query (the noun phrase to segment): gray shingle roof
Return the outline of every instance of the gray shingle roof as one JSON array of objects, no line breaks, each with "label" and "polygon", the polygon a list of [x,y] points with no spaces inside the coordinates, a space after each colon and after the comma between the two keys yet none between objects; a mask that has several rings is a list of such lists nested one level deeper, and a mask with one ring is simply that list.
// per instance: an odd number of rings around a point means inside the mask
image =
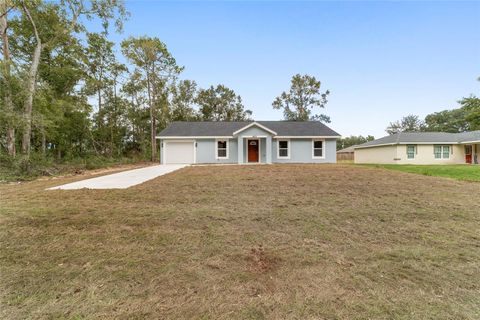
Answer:
[{"label": "gray shingle roof", "polygon": [[[171,137],[176,136],[180,137],[205,136],[232,136],[234,132],[252,123],[252,121],[230,122],[224,122],[220,121],[216,122],[173,122],[166,128],[160,132],[159,137]],[[335,137],[340,136],[339,134],[322,123],[317,121],[308,121],[304,122],[298,121],[255,121],[255,122],[276,132],[278,136],[330,136]]]},{"label": "gray shingle roof", "polygon": [[426,143],[448,143],[455,144],[473,141],[480,141],[480,131],[473,131],[469,132],[456,133],[436,132],[403,132],[383,137],[354,147],[357,148],[361,148],[372,147],[382,145]]}]

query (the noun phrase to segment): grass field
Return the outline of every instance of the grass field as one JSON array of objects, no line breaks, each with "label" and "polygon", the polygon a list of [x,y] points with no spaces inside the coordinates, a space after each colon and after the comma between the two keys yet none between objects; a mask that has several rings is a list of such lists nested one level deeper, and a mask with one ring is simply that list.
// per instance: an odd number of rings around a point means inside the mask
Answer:
[{"label": "grass field", "polygon": [[126,190],[43,191],[48,187],[72,181],[80,177],[0,185],[0,319],[7,319],[186,319],[480,319],[480,184],[349,165],[272,165],[268,166],[235,166],[189,167]]},{"label": "grass field", "polygon": [[480,166],[476,165],[396,165],[375,165],[376,167],[380,167],[388,169],[431,176],[436,176],[468,181],[480,181]]}]

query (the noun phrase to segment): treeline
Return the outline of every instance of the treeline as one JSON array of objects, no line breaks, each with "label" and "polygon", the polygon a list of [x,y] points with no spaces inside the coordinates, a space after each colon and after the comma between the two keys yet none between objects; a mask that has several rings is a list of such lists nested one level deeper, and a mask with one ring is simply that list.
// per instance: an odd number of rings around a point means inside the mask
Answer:
[{"label": "treeline", "polygon": [[[240,96],[222,84],[202,90],[193,80],[178,80],[183,70],[161,40],[154,37],[127,38],[120,43],[121,51],[116,53],[116,44],[109,40],[109,33],[122,31],[122,23],[129,15],[121,1],[96,1],[66,0],[57,2],[35,1],[7,1],[0,1],[1,67],[0,90],[0,152],[11,157],[29,158],[33,155],[58,159],[94,156],[119,157],[123,156],[156,159],[155,135],[171,121],[210,120],[244,120],[250,118],[251,112],[245,109]],[[104,29],[100,32],[89,32],[85,21],[99,22]],[[128,64],[121,63],[118,54],[123,55]]]},{"label": "treeline", "polygon": [[480,130],[480,98],[473,95],[472,96],[464,98],[459,101],[459,107],[454,109],[437,112],[428,115],[423,119],[416,115],[408,115],[397,121],[390,123],[386,130],[387,134],[394,134],[400,132],[419,132],[423,131],[436,132],[446,132],[455,133],[469,131]]}]

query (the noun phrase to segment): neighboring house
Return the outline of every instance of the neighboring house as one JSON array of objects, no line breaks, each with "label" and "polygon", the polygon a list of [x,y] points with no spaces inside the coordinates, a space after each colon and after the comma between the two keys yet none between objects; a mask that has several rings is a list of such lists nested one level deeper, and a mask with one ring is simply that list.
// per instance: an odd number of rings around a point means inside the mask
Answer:
[{"label": "neighboring house", "polygon": [[322,123],[314,121],[301,122],[297,121],[264,121],[246,122],[173,122],[159,134],[160,144],[160,161],[165,164],[176,163],[190,163],[194,164],[207,163],[310,163],[336,163],[336,142],[340,135]]},{"label": "neighboring house", "polygon": [[480,131],[474,131],[470,132],[456,133],[432,132],[404,132],[388,136],[356,146],[355,147],[355,163],[401,164],[477,164],[480,159]]},{"label": "neighboring house", "polygon": [[354,160],[354,147],[356,146],[351,146],[337,151],[337,161],[348,160]]}]

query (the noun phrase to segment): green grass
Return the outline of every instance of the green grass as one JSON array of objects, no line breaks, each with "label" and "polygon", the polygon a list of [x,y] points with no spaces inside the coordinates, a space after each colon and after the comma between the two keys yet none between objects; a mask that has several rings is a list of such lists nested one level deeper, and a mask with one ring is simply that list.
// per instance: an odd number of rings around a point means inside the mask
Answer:
[{"label": "green grass", "polygon": [[428,176],[435,176],[467,181],[480,181],[480,166],[474,165],[398,165],[392,164],[394,165],[374,165],[378,167],[405,172],[420,174]]}]

